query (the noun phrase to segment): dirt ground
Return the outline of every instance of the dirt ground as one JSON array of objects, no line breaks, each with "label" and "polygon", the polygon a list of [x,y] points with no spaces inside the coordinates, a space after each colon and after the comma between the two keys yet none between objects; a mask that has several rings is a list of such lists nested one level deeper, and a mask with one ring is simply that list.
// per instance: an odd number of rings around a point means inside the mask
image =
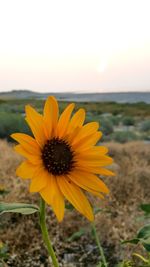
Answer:
[{"label": "dirt ground", "polygon": [[[95,198],[91,198],[94,206],[103,208],[106,212],[99,212],[95,217],[95,222],[106,256],[110,263],[109,267],[112,267],[123,258],[130,257],[133,251],[140,251],[139,247],[134,247],[131,245],[125,246],[121,245],[121,240],[134,237],[138,228],[143,225],[143,221],[138,218],[142,215],[139,209],[140,203],[148,203],[150,199],[150,144],[145,144],[142,142],[133,142],[125,144],[110,143],[104,144],[109,148],[110,154],[114,159],[115,163],[111,167],[116,173],[116,177],[105,177],[104,180],[110,189],[111,193],[109,197],[102,201]],[[91,233],[91,224],[75,210],[72,211],[66,210],[65,217],[62,223],[58,223],[49,206],[47,209],[47,221],[50,234],[61,266],[66,267],[84,266],[89,267],[95,267],[99,261],[99,253],[95,242]],[[47,253],[42,241],[37,214],[27,216],[18,214],[3,214],[0,218],[0,241],[7,245],[9,256],[4,266],[21,267],[47,267],[51,265],[47,257]],[[11,202],[19,202],[34,203],[39,204],[39,194],[30,194],[28,191],[28,181],[23,181],[15,176],[15,170],[22,158],[14,152],[10,143],[0,140],[0,187],[4,187],[7,192],[6,194],[0,194],[0,201]],[[80,236],[72,237],[74,233],[79,231],[84,228],[85,233]]]}]

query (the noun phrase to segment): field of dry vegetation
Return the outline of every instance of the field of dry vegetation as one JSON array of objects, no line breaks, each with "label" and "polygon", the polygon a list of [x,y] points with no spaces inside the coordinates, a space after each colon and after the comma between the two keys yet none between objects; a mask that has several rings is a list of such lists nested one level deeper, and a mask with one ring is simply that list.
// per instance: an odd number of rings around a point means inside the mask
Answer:
[{"label": "field of dry vegetation", "polygon": [[[114,266],[122,258],[130,258],[131,254],[135,249],[137,253],[142,248],[129,245],[127,246],[121,245],[121,240],[134,237],[136,231],[144,222],[139,219],[142,214],[139,209],[140,203],[148,203],[150,198],[150,192],[149,188],[150,180],[150,144],[145,144],[142,142],[132,142],[124,144],[110,143],[104,144],[109,148],[110,154],[114,159],[114,163],[111,168],[116,172],[116,177],[109,177],[103,178],[110,189],[110,195],[107,199],[100,201],[95,198],[91,199],[95,207],[99,207],[105,210],[96,214],[96,226],[104,248],[105,253],[110,263],[110,267]],[[66,210],[65,218],[62,223],[57,223],[56,218],[48,206],[48,212],[47,223],[52,236],[53,244],[56,250],[61,266],[67,267],[80,266],[93,267],[97,265],[99,260],[99,253],[92,235],[90,225],[88,221],[75,211]],[[43,244],[39,227],[37,215],[36,214],[25,216],[17,214],[9,214],[0,216],[0,241],[8,247],[8,255],[4,266],[21,267],[49,267],[46,251]],[[39,199],[37,194],[30,194],[28,191],[28,181],[23,181],[15,176],[15,170],[22,158],[13,151],[12,145],[1,139],[0,144],[0,189],[1,187],[0,201],[11,202],[15,202],[38,203]]]}]

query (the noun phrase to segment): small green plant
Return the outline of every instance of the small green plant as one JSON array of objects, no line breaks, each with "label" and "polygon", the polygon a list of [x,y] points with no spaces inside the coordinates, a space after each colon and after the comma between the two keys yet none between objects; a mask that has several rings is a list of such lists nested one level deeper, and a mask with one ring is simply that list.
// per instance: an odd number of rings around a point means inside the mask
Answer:
[{"label": "small green plant", "polygon": [[137,234],[133,239],[127,240],[123,242],[124,244],[127,243],[136,244],[140,244],[144,247],[147,252],[150,252],[150,224],[148,224],[146,225],[139,230]]},{"label": "small green plant", "polygon": [[105,118],[101,117],[100,120],[100,125],[101,127],[100,128],[104,135],[106,136],[111,134],[112,132],[113,134],[114,128],[113,130],[113,125],[112,121],[108,118]]},{"label": "small green plant", "polygon": [[[105,256],[103,248],[101,245],[100,239],[99,237],[94,223],[91,223],[91,234],[92,238],[94,238],[96,242],[97,246],[98,250],[99,248],[100,259],[101,259],[97,266],[95,267],[108,267],[108,263]],[[66,240],[70,242],[76,240],[80,239],[82,236],[86,234],[86,229],[82,228],[80,228],[80,229],[72,234],[72,235]],[[98,207],[94,207],[94,215],[95,215],[101,212],[104,212],[108,213],[110,211],[103,209],[102,209]],[[65,207],[70,211],[74,210],[74,207],[68,203],[67,203]]]},{"label": "small green plant", "polygon": [[1,264],[6,260],[8,259],[9,255],[8,250],[8,246],[2,242],[0,240],[0,264]]},{"label": "small green plant", "polygon": [[135,124],[135,119],[133,117],[129,116],[128,117],[124,117],[122,121],[123,125],[130,126]]},{"label": "small green plant", "polygon": [[4,195],[9,193],[9,191],[5,188],[6,187],[0,184],[0,195]]},{"label": "small green plant", "polygon": [[130,141],[137,140],[137,135],[134,133],[130,131],[118,131],[114,132],[111,136],[112,139],[117,142],[121,143],[125,143]]},{"label": "small green plant", "polygon": [[[135,262],[135,261],[137,258],[139,262],[140,260],[141,265],[138,266],[141,267],[150,267],[150,224],[146,224],[137,232],[136,236],[132,239],[123,241],[122,243],[125,244],[129,243],[135,245],[140,244],[143,248],[147,254],[147,256],[145,257],[138,253],[133,253],[133,260],[132,265],[129,265],[130,266],[136,267]],[[140,208],[145,212],[145,216],[146,218],[150,216],[150,204],[142,204]],[[119,265],[119,267],[124,267],[129,266],[127,265]],[[125,264],[125,262],[123,262],[119,264]]]},{"label": "small green plant", "polygon": [[142,122],[141,127],[141,131],[146,132],[150,131],[150,120],[146,120]]},{"label": "small green plant", "polygon": [[80,239],[80,237],[84,235],[86,232],[84,228],[80,228],[80,229],[72,234],[67,240],[67,241],[72,242],[72,241]]},{"label": "small green plant", "polygon": [[109,117],[110,120],[114,126],[118,126],[121,121],[122,117],[123,116],[118,115],[114,116],[116,115],[113,115]]},{"label": "small green plant", "polygon": [[30,133],[30,131],[28,127],[25,123],[24,121],[24,117],[23,116],[19,114],[15,114],[4,112],[0,112],[0,120],[1,124],[0,129],[0,138],[5,138],[10,141],[11,140],[10,135],[13,132],[19,132],[24,131],[26,133]]}]

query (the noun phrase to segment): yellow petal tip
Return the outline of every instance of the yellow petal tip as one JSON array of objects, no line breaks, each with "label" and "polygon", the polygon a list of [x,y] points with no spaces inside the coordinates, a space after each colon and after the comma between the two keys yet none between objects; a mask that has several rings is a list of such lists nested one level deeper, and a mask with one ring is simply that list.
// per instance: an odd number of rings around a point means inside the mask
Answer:
[{"label": "yellow petal tip", "polygon": [[91,213],[91,215],[86,218],[91,222],[93,222],[95,218],[93,213],[92,215]]},{"label": "yellow petal tip", "polygon": [[59,223],[61,223],[63,220],[62,216],[60,219],[58,216],[56,216]]},{"label": "yellow petal tip", "polygon": [[28,104],[26,105],[25,106],[25,110],[27,110],[32,107]]},{"label": "yellow petal tip", "polygon": [[111,175],[110,173],[111,176],[116,176],[116,173],[115,173],[111,171]]},{"label": "yellow petal tip", "polygon": [[10,135],[11,138],[15,140],[18,133],[14,133]]}]

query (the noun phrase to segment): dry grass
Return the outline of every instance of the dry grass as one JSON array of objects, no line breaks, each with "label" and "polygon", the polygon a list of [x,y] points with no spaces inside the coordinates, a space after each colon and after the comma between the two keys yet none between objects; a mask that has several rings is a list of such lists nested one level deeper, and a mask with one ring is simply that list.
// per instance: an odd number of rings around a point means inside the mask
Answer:
[{"label": "dry grass", "polygon": [[[144,223],[136,219],[141,214],[139,210],[139,204],[149,202],[150,196],[150,191],[149,187],[150,181],[150,145],[139,142],[133,142],[124,145],[112,143],[105,144],[109,147],[110,153],[114,157],[115,163],[112,167],[116,172],[116,177],[106,177],[105,181],[109,187],[111,192],[109,198],[101,202],[94,198],[95,205],[106,208],[109,212],[105,213],[98,213],[96,216],[96,225],[102,241],[106,253],[110,261],[110,266],[114,266],[117,260],[123,257],[130,255],[133,250],[133,246],[122,247],[119,240],[133,237],[137,229]],[[60,260],[63,266],[95,266],[98,261],[98,251],[91,236],[89,224],[86,220],[75,211],[66,211],[65,220],[60,224],[58,224],[52,211],[48,207],[48,221],[49,229],[53,238],[53,242]],[[0,217],[0,238],[3,242],[8,244],[9,250],[11,256],[7,263],[8,266],[19,267],[48,266],[45,248],[43,247],[38,221],[37,215],[24,216],[13,214],[8,214]],[[3,185],[10,192],[4,196],[1,196],[0,200],[10,202],[17,201],[15,202],[38,203],[38,194],[33,195],[28,193],[28,181],[23,181],[15,176],[15,169],[21,159],[13,150],[11,145],[4,141],[0,141],[0,185]],[[79,229],[84,226],[88,233],[84,235],[78,240],[71,243],[66,239]]]}]

